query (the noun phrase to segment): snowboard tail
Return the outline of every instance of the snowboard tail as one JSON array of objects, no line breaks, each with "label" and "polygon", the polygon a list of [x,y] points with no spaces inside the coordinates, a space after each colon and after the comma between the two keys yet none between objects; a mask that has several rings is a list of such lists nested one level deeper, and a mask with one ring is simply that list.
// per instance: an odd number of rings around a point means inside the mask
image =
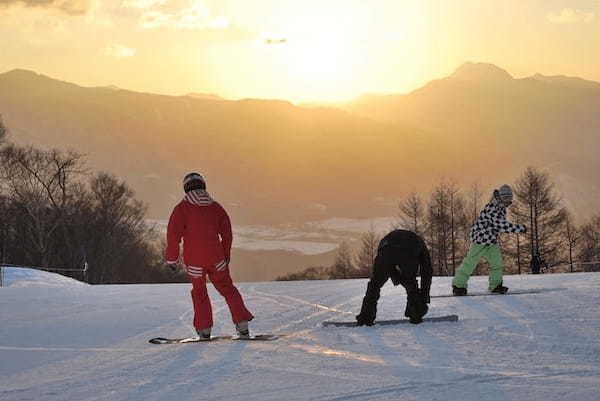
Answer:
[{"label": "snowboard tail", "polygon": [[236,341],[270,341],[278,339],[281,335],[269,334],[260,334],[258,335],[252,335],[249,337],[245,337],[233,336],[232,335],[231,340]]},{"label": "snowboard tail", "polygon": [[274,334],[261,334],[257,335],[253,335],[249,337],[229,336],[212,336],[211,338],[207,339],[199,337],[175,338],[156,337],[149,340],[150,343],[155,344],[173,344],[192,343],[203,342],[226,341],[228,340],[233,341],[270,341],[275,340],[279,338],[279,336]]},{"label": "snowboard tail", "polygon": [[[443,316],[431,317],[427,317],[423,318],[423,322],[453,322],[458,321],[459,318],[458,315],[445,315]],[[325,327],[357,327],[357,321],[347,321],[343,322],[339,321],[325,321],[321,324]],[[390,325],[403,324],[410,323],[409,319],[398,319],[396,320],[376,320],[374,324],[376,326],[383,326]]]}]

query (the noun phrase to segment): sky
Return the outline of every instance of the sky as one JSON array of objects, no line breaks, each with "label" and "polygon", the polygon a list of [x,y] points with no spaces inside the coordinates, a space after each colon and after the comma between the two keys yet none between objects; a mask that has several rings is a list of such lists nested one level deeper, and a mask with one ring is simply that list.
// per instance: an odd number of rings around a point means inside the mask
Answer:
[{"label": "sky", "polygon": [[0,73],[17,68],[26,69],[85,86],[114,86],[137,91],[177,95],[192,93],[216,94],[226,98],[278,98],[298,102],[329,102],[346,101],[367,93],[407,93],[434,79],[446,76],[466,61],[495,63],[517,78],[535,74],[576,76],[600,82],[600,0],[413,0],[0,0]]}]

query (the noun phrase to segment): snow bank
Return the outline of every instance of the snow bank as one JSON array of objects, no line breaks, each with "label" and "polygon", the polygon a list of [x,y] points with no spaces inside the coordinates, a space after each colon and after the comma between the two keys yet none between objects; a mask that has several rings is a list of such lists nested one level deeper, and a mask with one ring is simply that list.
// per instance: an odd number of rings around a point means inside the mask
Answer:
[{"label": "snow bank", "polygon": [[8,287],[22,288],[27,287],[66,287],[87,285],[87,284],[65,276],[55,273],[28,268],[7,267],[3,267],[3,286]]}]

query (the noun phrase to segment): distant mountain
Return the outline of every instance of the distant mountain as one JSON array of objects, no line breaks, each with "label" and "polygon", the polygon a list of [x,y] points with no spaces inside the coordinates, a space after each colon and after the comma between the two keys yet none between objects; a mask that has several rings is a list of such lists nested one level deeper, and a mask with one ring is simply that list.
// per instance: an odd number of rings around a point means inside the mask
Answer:
[{"label": "distant mountain", "polygon": [[388,216],[396,213],[397,199],[414,190],[426,195],[441,177],[450,178],[465,186],[478,180],[485,190],[513,180],[529,165],[547,168],[559,177],[559,187],[580,216],[598,211],[600,159],[597,152],[600,147],[600,84],[576,78],[534,76],[518,80],[492,64],[467,63],[447,78],[436,80],[406,95],[364,96],[344,106],[345,110],[328,107],[300,107],[286,101],[249,99],[236,101],[188,96],[167,96],[104,88],[86,88],[21,69],[0,74],[0,111],[14,141],[48,147],[73,148],[88,155],[92,167],[112,172],[126,180],[150,207],[150,217],[165,219],[176,202],[182,198],[181,179],[189,170],[206,173],[210,192],[229,210],[236,224],[297,222],[334,217],[361,217]]},{"label": "distant mountain", "polygon": [[221,96],[213,94],[194,93],[190,93],[185,96],[187,96],[192,97],[197,99],[212,100],[224,100]]},{"label": "distant mountain", "polygon": [[600,90],[600,83],[592,81],[586,80],[576,77],[570,77],[562,75],[554,76],[545,76],[538,73],[529,78],[534,80],[548,83],[559,86],[560,85],[567,87],[593,91]]},{"label": "distant mountain", "polygon": [[418,166],[420,158],[429,152],[420,130],[377,122],[334,108],[306,109],[286,101],[249,99],[237,101],[204,99],[188,96],[167,96],[104,88],[88,88],[57,80],[25,70],[15,70],[0,75],[0,110],[13,141],[47,147],[72,148],[88,155],[92,168],[113,172],[128,182],[140,198],[150,205],[150,217],[165,219],[182,196],[181,179],[189,171],[205,172],[210,192],[229,209],[235,223],[260,223],[301,221],[338,216],[361,217],[394,213],[394,199],[416,184],[425,189],[436,174],[436,168],[422,172]]},{"label": "distant mountain", "polygon": [[[466,63],[448,77],[434,81],[408,94],[363,96],[343,106],[350,112],[382,122],[409,124],[426,132],[433,143],[473,169],[472,174],[487,182],[497,178],[511,179],[526,164],[546,168],[555,176],[562,176],[560,181],[571,183],[566,187],[560,187],[565,197],[575,204],[575,212],[583,216],[600,210],[597,200],[600,196],[596,189],[600,183],[600,160],[598,152],[600,148],[600,83],[573,77],[536,75],[517,80],[504,70],[491,64],[477,63]],[[573,190],[574,184],[589,189],[583,197]]]},{"label": "distant mountain", "polygon": [[512,80],[513,78],[507,71],[492,64],[467,62],[458,68],[451,76],[452,79],[474,81],[480,84],[483,83],[500,83]]}]

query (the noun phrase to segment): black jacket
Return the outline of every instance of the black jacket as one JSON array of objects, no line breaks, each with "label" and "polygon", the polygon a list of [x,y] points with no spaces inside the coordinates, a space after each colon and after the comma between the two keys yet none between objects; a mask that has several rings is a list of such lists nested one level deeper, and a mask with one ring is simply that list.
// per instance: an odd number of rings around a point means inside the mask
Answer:
[{"label": "black jacket", "polygon": [[420,287],[421,293],[428,297],[429,295],[433,273],[431,263],[430,255],[424,240],[414,232],[405,230],[394,230],[385,236],[380,242],[378,249],[378,256],[383,258],[388,269],[390,277],[395,285],[414,279],[420,275]]}]

